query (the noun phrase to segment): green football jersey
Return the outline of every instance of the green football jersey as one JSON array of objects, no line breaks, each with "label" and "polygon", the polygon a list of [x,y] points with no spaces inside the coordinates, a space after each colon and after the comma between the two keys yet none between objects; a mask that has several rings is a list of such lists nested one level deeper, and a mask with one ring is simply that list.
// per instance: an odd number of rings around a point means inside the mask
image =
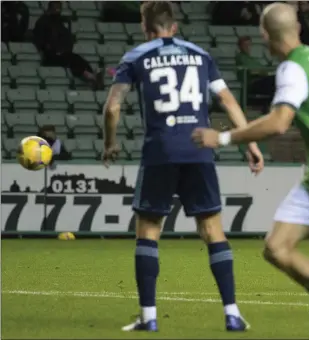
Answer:
[{"label": "green football jersey", "polygon": [[[309,190],[309,90],[307,94],[307,99],[303,102],[301,106],[296,113],[295,122],[301,133],[303,139],[305,143],[307,157],[306,170],[304,181],[305,187]],[[292,51],[289,55],[287,59],[296,63],[304,69],[307,78],[307,82],[309,85],[309,46],[302,45]]]},{"label": "green football jersey", "polygon": [[277,89],[273,103],[278,105],[279,103],[292,105],[296,109],[295,124],[298,128],[305,143],[307,158],[306,170],[303,182],[304,187],[309,191],[309,47],[305,45],[301,45],[291,51],[286,60],[279,65],[276,75],[276,83]]}]

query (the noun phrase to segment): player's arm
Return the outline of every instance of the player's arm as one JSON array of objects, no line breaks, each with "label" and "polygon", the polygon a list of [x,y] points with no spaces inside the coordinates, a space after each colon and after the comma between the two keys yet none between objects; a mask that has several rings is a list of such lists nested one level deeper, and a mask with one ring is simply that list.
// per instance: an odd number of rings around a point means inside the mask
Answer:
[{"label": "player's arm", "polygon": [[210,57],[209,62],[209,70],[210,90],[212,94],[216,96],[220,103],[224,108],[233,124],[237,127],[243,127],[247,125],[247,121],[245,115],[237,101],[222,78],[220,73],[216,66],[214,61]]},{"label": "player's arm", "polygon": [[116,143],[116,138],[117,126],[119,122],[120,116],[121,106],[127,94],[130,90],[131,86],[130,84],[120,83],[115,83],[111,88],[108,95],[106,103],[103,108],[103,115],[104,119],[103,130],[104,141],[107,148]]},{"label": "player's arm", "polygon": [[234,96],[228,88],[226,87],[216,94],[220,102],[224,109],[227,113],[229,117],[229,118],[236,127],[243,127],[247,126],[247,120],[243,111]]},{"label": "player's arm", "polygon": [[[218,98],[221,104],[227,113],[234,126],[241,128],[246,127],[248,123],[244,113],[231,91],[228,88],[226,84],[222,78],[215,64],[211,58],[210,60],[209,67],[210,85],[210,89],[213,94]],[[263,156],[257,144],[253,140],[248,146],[248,151],[247,155],[249,163],[251,170],[257,174],[263,169],[264,165],[264,161]]]},{"label": "player's arm", "polygon": [[107,100],[103,108],[103,133],[105,148],[108,148],[116,144],[116,138],[117,126],[119,122],[120,116],[121,106],[127,94],[130,90],[133,82],[132,69],[132,65],[126,61],[124,56],[116,71],[113,84],[110,90],[108,95]]},{"label": "player's arm", "polygon": [[276,77],[276,87],[277,89],[273,101],[273,105],[269,114],[250,123],[247,127],[233,130],[225,135],[226,141],[232,143],[238,144],[255,140],[261,140],[276,135],[284,134],[291,125],[296,112],[308,97],[309,87],[307,77],[305,71],[297,64],[290,61],[285,61],[278,69]]}]

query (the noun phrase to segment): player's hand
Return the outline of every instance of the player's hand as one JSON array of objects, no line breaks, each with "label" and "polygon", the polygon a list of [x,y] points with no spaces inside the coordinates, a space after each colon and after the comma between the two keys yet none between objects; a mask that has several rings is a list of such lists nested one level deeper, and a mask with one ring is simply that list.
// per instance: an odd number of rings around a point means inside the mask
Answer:
[{"label": "player's hand", "polygon": [[248,150],[246,154],[249,162],[249,166],[251,170],[251,172],[257,175],[264,169],[264,160],[263,155],[260,150],[256,143],[250,143],[248,146]]},{"label": "player's hand", "polygon": [[116,144],[111,146],[106,146],[104,151],[103,154],[103,162],[105,166],[106,167],[108,168],[109,167],[111,162],[114,162],[117,158],[120,151],[120,147]]},{"label": "player's hand", "polygon": [[207,147],[211,148],[215,148],[219,147],[219,132],[215,130],[211,129],[201,128],[196,128],[193,132],[191,136],[192,139],[195,144],[200,148]]}]

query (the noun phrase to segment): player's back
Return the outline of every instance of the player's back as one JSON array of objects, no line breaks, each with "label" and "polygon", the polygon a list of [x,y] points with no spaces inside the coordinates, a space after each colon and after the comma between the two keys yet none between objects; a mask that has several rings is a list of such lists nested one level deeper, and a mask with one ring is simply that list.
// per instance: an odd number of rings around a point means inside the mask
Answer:
[{"label": "player's back", "polygon": [[220,78],[209,54],[199,47],[189,42],[174,38],[159,38],[143,44],[125,54],[118,69],[115,82],[124,82],[127,76],[135,83],[139,96],[141,115],[144,123],[145,135],[142,157],[144,164],[187,163],[213,162],[213,152],[209,149],[198,149],[191,140],[192,131],[197,127],[209,127],[208,103],[210,83]]}]

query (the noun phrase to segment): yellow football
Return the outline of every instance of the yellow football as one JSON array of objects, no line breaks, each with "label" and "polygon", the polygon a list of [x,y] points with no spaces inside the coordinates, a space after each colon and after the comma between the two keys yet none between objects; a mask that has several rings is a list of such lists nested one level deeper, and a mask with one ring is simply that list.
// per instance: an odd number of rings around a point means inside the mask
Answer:
[{"label": "yellow football", "polygon": [[64,233],[60,233],[58,236],[58,239],[61,240],[75,240],[75,235],[73,233],[69,232],[62,232]]},{"label": "yellow football", "polygon": [[17,158],[19,162],[24,168],[28,170],[35,171],[39,170],[47,166],[51,162],[53,153],[51,148],[47,141],[42,138],[35,136],[31,136],[25,138],[21,141],[17,151]]}]

